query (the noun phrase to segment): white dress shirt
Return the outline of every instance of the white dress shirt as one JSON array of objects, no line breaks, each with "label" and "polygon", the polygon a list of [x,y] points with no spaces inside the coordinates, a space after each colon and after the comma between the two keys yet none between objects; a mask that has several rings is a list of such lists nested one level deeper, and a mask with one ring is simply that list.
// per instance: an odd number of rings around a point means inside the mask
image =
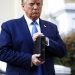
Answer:
[{"label": "white dress shirt", "polygon": [[[32,35],[32,29],[33,25],[30,24],[33,22],[33,21],[25,15],[23,16],[25,17],[29,30]],[[41,32],[39,21],[39,18],[35,21],[39,24],[36,25],[38,32]]]}]

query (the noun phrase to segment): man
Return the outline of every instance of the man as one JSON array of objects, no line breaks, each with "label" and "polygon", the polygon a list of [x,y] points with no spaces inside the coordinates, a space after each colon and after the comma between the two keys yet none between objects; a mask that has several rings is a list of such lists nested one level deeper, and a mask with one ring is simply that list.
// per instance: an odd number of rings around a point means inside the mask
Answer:
[{"label": "man", "polygon": [[[59,35],[56,25],[55,25],[51,23],[40,19],[40,16],[43,3],[43,0],[22,0],[22,7],[25,13],[24,16],[18,19],[11,20],[4,23],[3,22],[2,29],[0,35],[0,60],[3,61],[7,62],[7,64],[6,75],[38,75],[38,69],[41,64],[40,70],[41,68],[40,75],[55,75],[54,66],[53,58],[56,57],[63,57],[66,53],[65,45],[64,44]],[[40,54],[33,54],[33,50],[34,42],[36,41],[37,37],[42,36],[44,35],[46,38],[46,42],[47,42],[45,54],[45,61],[41,61],[37,58],[40,57]],[[36,21],[37,23],[36,27],[37,27],[38,32],[33,34],[33,37],[32,34],[32,29],[33,25],[31,25],[32,21]]]}]

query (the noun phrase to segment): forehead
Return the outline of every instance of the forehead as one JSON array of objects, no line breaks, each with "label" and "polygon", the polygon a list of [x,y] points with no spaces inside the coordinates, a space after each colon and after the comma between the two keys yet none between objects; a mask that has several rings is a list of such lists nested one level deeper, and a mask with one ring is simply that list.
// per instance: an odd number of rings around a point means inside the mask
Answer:
[{"label": "forehead", "polygon": [[26,0],[26,3],[42,3],[42,0]]}]

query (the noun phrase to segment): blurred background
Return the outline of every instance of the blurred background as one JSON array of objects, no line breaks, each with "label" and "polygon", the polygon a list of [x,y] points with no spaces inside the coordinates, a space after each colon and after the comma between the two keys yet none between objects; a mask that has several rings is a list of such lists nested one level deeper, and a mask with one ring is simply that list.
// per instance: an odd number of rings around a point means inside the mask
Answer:
[{"label": "blurred background", "polygon": [[[44,0],[43,5],[42,11],[41,18],[49,21],[57,25],[59,32],[59,33],[61,36],[61,37],[65,43],[68,51],[68,55],[61,59],[57,58],[55,58],[55,66],[54,64],[56,75],[75,75],[75,0]],[[22,16],[24,12],[22,10],[21,5],[21,1],[19,0],[0,0],[0,27],[2,24],[2,23],[10,19],[18,18]],[[1,61],[0,62],[0,75],[4,75],[6,70],[6,63],[5,63]],[[1,31],[1,28],[0,29]]]}]

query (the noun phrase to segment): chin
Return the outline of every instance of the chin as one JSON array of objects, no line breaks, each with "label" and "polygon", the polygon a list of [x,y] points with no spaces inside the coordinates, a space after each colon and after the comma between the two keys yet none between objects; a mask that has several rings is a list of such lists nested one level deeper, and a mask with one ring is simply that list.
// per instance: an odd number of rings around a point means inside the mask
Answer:
[{"label": "chin", "polygon": [[40,17],[34,17],[33,20],[36,20]]},{"label": "chin", "polygon": [[37,15],[33,16],[34,21],[35,20],[39,18],[41,16],[35,16]]}]

